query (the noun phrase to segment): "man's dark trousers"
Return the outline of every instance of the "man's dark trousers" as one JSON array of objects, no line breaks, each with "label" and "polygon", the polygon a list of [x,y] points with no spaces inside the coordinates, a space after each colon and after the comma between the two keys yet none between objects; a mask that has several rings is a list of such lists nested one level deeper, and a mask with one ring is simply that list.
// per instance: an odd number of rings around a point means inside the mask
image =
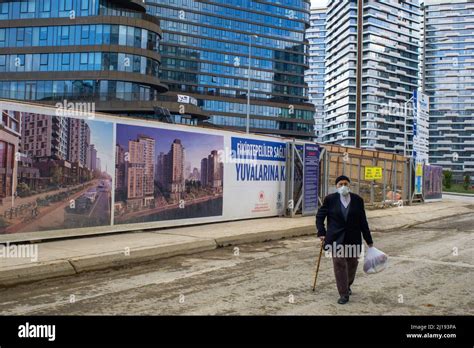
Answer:
[{"label": "man's dark trousers", "polygon": [[357,269],[358,263],[358,257],[341,257],[333,256],[333,263],[335,276],[338,292],[341,297],[345,296],[349,296],[349,288],[354,281]]}]

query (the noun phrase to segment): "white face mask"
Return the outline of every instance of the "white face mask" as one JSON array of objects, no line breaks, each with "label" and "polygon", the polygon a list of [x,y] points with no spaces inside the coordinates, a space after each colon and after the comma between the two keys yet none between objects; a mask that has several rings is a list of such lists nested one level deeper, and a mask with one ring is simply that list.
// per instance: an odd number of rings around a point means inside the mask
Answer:
[{"label": "white face mask", "polygon": [[337,189],[337,190],[341,195],[346,196],[349,194],[350,190],[348,186],[342,186]]}]

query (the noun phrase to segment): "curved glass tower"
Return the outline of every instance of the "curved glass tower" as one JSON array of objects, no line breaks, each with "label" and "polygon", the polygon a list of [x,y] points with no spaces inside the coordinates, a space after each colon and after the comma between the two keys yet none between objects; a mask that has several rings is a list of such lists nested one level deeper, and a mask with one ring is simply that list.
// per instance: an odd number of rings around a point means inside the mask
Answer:
[{"label": "curved glass tower", "polygon": [[[19,1],[9,0],[0,2],[0,98],[54,103],[65,100],[82,100],[96,103],[96,109],[103,111],[139,111],[136,101],[147,102],[156,99],[157,95],[168,90],[159,77],[159,67],[160,63],[159,44],[162,34],[158,19],[146,14],[143,2],[138,0],[125,1],[113,0],[37,0]],[[145,105],[151,110],[150,105]]]},{"label": "curved glass tower", "polygon": [[314,106],[307,102],[307,86],[304,81],[304,73],[308,66],[305,32],[309,25],[309,15],[310,1],[298,0],[280,1],[222,0],[199,1],[195,0],[147,0],[148,13],[160,19],[163,37],[160,47],[162,57],[161,80],[170,87],[170,92],[186,94],[196,99],[199,105],[210,114],[212,123],[231,129],[245,130],[247,115],[247,97],[249,86],[249,55],[250,59],[250,131],[305,138],[314,138]]}]

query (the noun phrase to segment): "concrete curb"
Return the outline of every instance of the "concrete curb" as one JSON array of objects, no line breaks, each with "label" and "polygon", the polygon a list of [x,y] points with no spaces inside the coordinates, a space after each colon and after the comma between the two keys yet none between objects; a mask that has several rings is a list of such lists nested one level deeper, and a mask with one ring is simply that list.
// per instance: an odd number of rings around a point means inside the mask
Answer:
[{"label": "concrete curb", "polygon": [[77,274],[83,272],[107,269],[110,268],[116,268],[143,262],[149,261],[181,255],[185,255],[195,253],[212,250],[218,248],[214,240],[197,240],[192,242],[168,245],[160,246],[155,246],[148,248],[130,249],[128,256],[125,250],[118,252],[97,255],[72,258],[69,261]]},{"label": "concrete curb", "polygon": [[216,244],[220,247],[226,247],[224,246],[252,243],[262,242],[282,239],[308,235],[316,234],[316,230],[314,224],[313,225],[305,226],[283,230],[264,231],[256,233],[249,233],[231,236],[222,237],[215,239]]},{"label": "concrete curb", "polygon": [[443,190],[442,194],[458,196],[469,197],[473,197],[474,199],[474,194],[465,193],[449,192],[444,192]]},{"label": "concrete curb", "polygon": [[59,260],[48,262],[24,265],[0,271],[0,286],[4,287],[16,285],[21,283],[37,281],[45,279],[60,277],[65,276],[70,276],[76,274],[75,270],[71,264],[66,260]]}]

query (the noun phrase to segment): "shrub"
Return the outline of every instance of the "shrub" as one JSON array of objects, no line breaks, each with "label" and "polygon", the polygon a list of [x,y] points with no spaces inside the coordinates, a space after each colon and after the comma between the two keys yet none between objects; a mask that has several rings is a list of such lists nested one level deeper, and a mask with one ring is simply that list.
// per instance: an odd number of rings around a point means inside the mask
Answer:
[{"label": "shrub", "polygon": [[471,175],[467,174],[464,176],[463,187],[466,191],[469,190],[470,184],[470,176]]},{"label": "shrub", "polygon": [[451,188],[452,182],[452,172],[447,170],[448,171],[443,171],[443,186],[448,189]]},{"label": "shrub", "polygon": [[30,189],[29,187],[26,183],[22,182],[18,184],[17,188],[17,192],[19,197],[25,197],[30,195]]}]

